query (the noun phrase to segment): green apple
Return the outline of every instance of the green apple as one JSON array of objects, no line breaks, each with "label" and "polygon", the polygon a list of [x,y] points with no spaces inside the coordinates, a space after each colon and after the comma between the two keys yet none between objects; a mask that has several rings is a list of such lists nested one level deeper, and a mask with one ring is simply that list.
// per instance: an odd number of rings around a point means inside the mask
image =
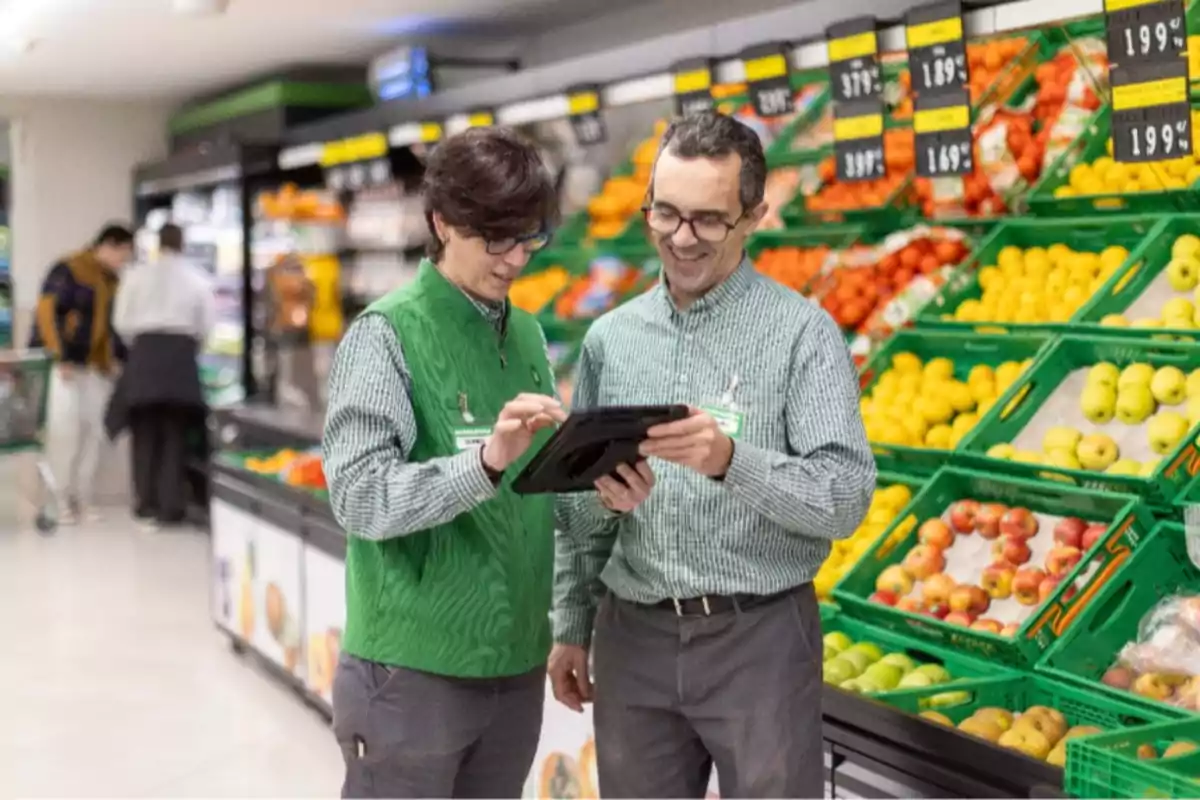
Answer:
[{"label": "green apple", "polygon": [[860,653],[870,661],[868,662],[872,664],[878,661],[883,657],[883,653],[879,646],[869,642],[860,642],[849,648],[843,655]]},{"label": "green apple", "polygon": [[1075,454],[1074,449],[1069,450],[1058,448],[1048,452],[1044,461],[1048,465],[1068,469],[1077,470],[1081,469],[1081,465]]},{"label": "green apple", "polygon": [[876,694],[890,689],[878,683],[875,679],[864,674],[850,683],[858,684],[858,691],[863,694]]},{"label": "green apple", "polygon": [[902,653],[891,653],[884,656],[878,663],[899,667],[905,674],[915,669],[916,665],[912,658]]},{"label": "green apple", "polygon": [[859,673],[854,664],[848,660],[837,657],[824,665],[824,681],[839,686],[845,682],[856,677]]},{"label": "green apple", "polygon": [[1146,363],[1136,363],[1128,366],[1120,372],[1117,383],[1117,389],[1120,390],[1130,386],[1144,385],[1148,387],[1153,378],[1155,371],[1154,367]]},{"label": "green apple", "polygon": [[1183,234],[1177,238],[1172,247],[1172,258],[1195,258],[1200,257],[1200,236],[1192,234]]},{"label": "green apple", "polygon": [[912,689],[929,687],[936,684],[928,675],[917,672],[913,672],[904,676],[899,683],[897,688],[902,689]]},{"label": "green apple", "polygon": [[1144,384],[1129,384],[1119,390],[1115,411],[1115,415],[1118,420],[1128,425],[1139,425],[1152,415],[1156,409],[1155,398],[1150,388]]},{"label": "green apple", "polygon": [[986,453],[989,457],[1002,460],[1010,460],[1015,456],[1016,452],[1015,448],[1011,444],[1005,443],[994,445],[988,449]]},{"label": "green apple", "polygon": [[828,662],[839,655],[839,652],[834,648],[832,648],[828,645],[823,645],[823,662]]},{"label": "green apple", "polygon": [[1173,366],[1168,366],[1157,369],[1151,382],[1151,391],[1155,400],[1162,404],[1172,406],[1182,404],[1187,394],[1187,377],[1183,371]]},{"label": "green apple", "polygon": [[1105,471],[1106,474],[1114,475],[1135,476],[1139,475],[1141,468],[1141,463],[1133,459],[1123,458],[1110,465]]},{"label": "green apple", "polygon": [[1157,414],[1151,419],[1147,427],[1147,434],[1150,445],[1153,451],[1161,456],[1169,454],[1188,433],[1191,428],[1186,417],[1178,412],[1170,411],[1165,411]]},{"label": "green apple", "polygon": [[1200,263],[1191,257],[1175,257],[1169,263],[1166,269],[1168,280],[1173,289],[1177,291],[1192,291],[1200,281]]},{"label": "green apple", "polygon": [[897,666],[878,662],[869,667],[862,677],[863,680],[869,680],[879,687],[883,691],[889,691],[896,688],[905,673],[903,669]]},{"label": "green apple", "polygon": [[851,679],[837,684],[838,688],[844,691],[856,694],[864,694],[868,693],[862,683],[856,679]]},{"label": "green apple", "polygon": [[1046,453],[1061,449],[1073,452],[1082,437],[1082,433],[1074,428],[1062,426],[1055,426],[1047,430],[1043,438],[1042,446]]},{"label": "green apple", "polygon": [[1153,477],[1161,462],[1161,458],[1153,458],[1143,463],[1138,473],[1139,477]]},{"label": "green apple", "polygon": [[1084,389],[1080,399],[1081,410],[1086,418],[1090,421],[1097,424],[1104,424],[1112,420],[1116,410],[1117,398],[1117,392],[1112,386],[1096,383],[1088,386]]},{"label": "green apple", "polygon": [[1106,469],[1118,460],[1120,456],[1120,451],[1115,441],[1109,436],[1105,434],[1090,434],[1083,437],[1076,451],[1076,455],[1082,467],[1092,471],[1102,471]]},{"label": "green apple", "polygon": [[1088,372],[1086,382],[1088,386],[1097,385],[1106,386],[1116,390],[1120,376],[1120,369],[1114,364],[1107,362],[1101,362],[1090,368]]},{"label": "green apple", "polygon": [[941,664],[925,664],[916,669],[913,674],[919,674],[927,676],[935,685],[938,684],[948,683],[953,678],[948,670]]},{"label": "green apple", "polygon": [[834,631],[824,635],[823,640],[823,644],[839,653],[843,652],[853,645],[852,639],[846,634],[840,631]]},{"label": "green apple", "polygon": [[1100,321],[1100,325],[1106,327],[1117,327],[1126,328],[1130,327],[1130,322],[1123,314],[1107,314]]}]

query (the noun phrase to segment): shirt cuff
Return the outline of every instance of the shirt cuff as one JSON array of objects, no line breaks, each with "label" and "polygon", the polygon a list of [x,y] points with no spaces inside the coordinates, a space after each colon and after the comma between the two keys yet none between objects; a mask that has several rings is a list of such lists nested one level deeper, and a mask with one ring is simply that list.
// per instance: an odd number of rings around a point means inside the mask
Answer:
[{"label": "shirt cuff", "polygon": [[765,449],[739,441],[734,443],[733,454],[722,484],[733,490],[743,490],[753,487],[763,487],[769,479],[773,460],[777,454]]},{"label": "shirt cuff", "polygon": [[496,496],[497,488],[485,470],[479,448],[471,448],[462,451],[449,459],[449,469],[452,480],[451,484],[465,507],[470,508]]},{"label": "shirt cuff", "polygon": [[555,609],[553,616],[553,625],[554,643],[589,647],[593,629],[595,614],[595,610],[591,608],[572,607]]}]

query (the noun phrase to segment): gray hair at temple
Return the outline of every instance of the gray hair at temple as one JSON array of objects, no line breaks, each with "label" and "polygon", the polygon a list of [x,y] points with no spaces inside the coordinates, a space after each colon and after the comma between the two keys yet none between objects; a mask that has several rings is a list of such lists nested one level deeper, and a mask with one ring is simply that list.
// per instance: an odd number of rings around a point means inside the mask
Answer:
[{"label": "gray hair at temple", "polygon": [[[683,158],[722,158],[735,153],[741,158],[739,197],[743,209],[747,211],[756,208],[764,200],[767,171],[767,165],[761,140],[754,130],[732,117],[713,111],[702,111],[673,121],[664,133],[658,155],[668,150],[674,155]],[[654,188],[651,180],[651,194]]]}]

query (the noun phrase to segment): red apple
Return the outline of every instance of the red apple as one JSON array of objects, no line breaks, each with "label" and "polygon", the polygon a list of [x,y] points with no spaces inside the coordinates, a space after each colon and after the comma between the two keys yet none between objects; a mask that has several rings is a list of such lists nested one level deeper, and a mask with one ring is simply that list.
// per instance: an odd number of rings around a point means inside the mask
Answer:
[{"label": "red apple", "polygon": [[1039,523],[1037,517],[1027,508],[1012,508],[1004,514],[1000,522],[1000,532],[1007,536],[1028,539],[1036,535],[1039,529]]},{"label": "red apple", "polygon": [[949,599],[949,606],[952,612],[967,612],[974,617],[986,612],[990,605],[991,599],[987,592],[978,586],[968,585],[960,585],[951,592]]},{"label": "red apple", "polygon": [[903,565],[906,571],[918,580],[924,580],[936,573],[941,572],[945,569],[945,559],[941,549],[928,544],[920,544],[913,548],[904,558]]},{"label": "red apple", "polygon": [[1061,520],[1054,528],[1053,536],[1056,543],[1072,547],[1081,548],[1083,536],[1088,526],[1085,521],[1077,517],[1068,517]]},{"label": "red apple", "polygon": [[1038,593],[1039,603],[1045,602],[1057,589],[1063,579],[1059,576],[1049,575],[1040,583]]},{"label": "red apple", "polygon": [[1025,568],[1018,571],[1013,579],[1013,595],[1021,605],[1036,606],[1040,601],[1039,596],[1040,586],[1047,576],[1043,570],[1036,568]]},{"label": "red apple", "polygon": [[971,534],[975,529],[976,517],[981,505],[975,500],[961,500],[953,505],[950,510],[950,522],[955,532],[962,534]]},{"label": "red apple", "polygon": [[947,602],[951,593],[957,585],[956,581],[945,573],[936,573],[925,580],[922,584],[922,598],[925,604],[930,607]]},{"label": "red apple", "polygon": [[992,599],[1001,600],[1011,597],[1012,593],[1012,585],[1016,570],[1015,566],[1006,562],[998,562],[984,569],[981,578],[981,586],[989,595]]},{"label": "red apple", "polygon": [[894,607],[900,610],[912,613],[918,613],[922,611],[924,607],[923,603],[913,595],[910,595],[899,599],[896,603]]},{"label": "red apple", "polygon": [[968,628],[973,624],[974,618],[970,613],[964,612],[952,612],[945,617],[944,622],[948,624]]},{"label": "red apple", "polygon": [[1000,521],[1008,509],[1002,504],[992,503],[982,505],[976,515],[976,529],[981,536],[988,539],[996,539],[1000,533]]},{"label": "red apple", "polygon": [[970,626],[974,630],[990,633],[998,636],[1004,628],[1003,624],[998,621],[991,619],[979,619]]},{"label": "red apple", "polygon": [[953,531],[943,520],[935,518],[926,521],[922,524],[918,532],[918,541],[944,550],[953,544],[955,536]]},{"label": "red apple", "polygon": [[906,596],[912,589],[914,584],[913,578],[901,565],[892,565],[883,570],[876,580],[875,591],[887,591],[898,597]]},{"label": "red apple", "polygon": [[1080,549],[1086,553],[1092,549],[1104,536],[1107,532],[1109,527],[1109,523],[1091,523],[1085,530],[1081,538]]},{"label": "red apple", "polygon": [[1079,548],[1059,545],[1053,548],[1046,557],[1045,562],[1046,570],[1050,576],[1063,577],[1068,573],[1082,560],[1083,554]]},{"label": "red apple", "polygon": [[1011,623],[1004,626],[999,635],[1009,638],[1012,638],[1016,636],[1019,630],[1019,625],[1015,623]]},{"label": "red apple", "polygon": [[944,619],[951,612],[947,603],[932,605],[927,612],[930,616],[940,620]]},{"label": "red apple", "polygon": [[893,592],[887,591],[877,591],[868,598],[870,602],[882,604],[888,606],[895,606],[898,600],[897,596]]},{"label": "red apple", "polygon": [[1028,562],[1033,557],[1029,547],[1024,538],[1005,535],[993,542],[992,555],[997,562],[1005,562],[1018,567]]}]

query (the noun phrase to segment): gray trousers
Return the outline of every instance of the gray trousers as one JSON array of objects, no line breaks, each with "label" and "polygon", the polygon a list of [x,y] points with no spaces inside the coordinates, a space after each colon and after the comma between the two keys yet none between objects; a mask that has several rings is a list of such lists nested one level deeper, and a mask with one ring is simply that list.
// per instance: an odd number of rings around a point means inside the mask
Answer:
[{"label": "gray trousers", "polygon": [[545,666],[521,676],[493,679],[458,679],[377,664],[341,654],[333,688],[334,732],[346,764],[343,798],[519,798],[534,759],[540,735],[546,686]]},{"label": "gray trousers", "polygon": [[705,617],[679,617],[673,611],[632,604],[609,595],[599,609],[593,643],[595,741],[600,794],[605,798],[704,798],[714,764],[722,798],[823,798],[825,775],[822,738],[822,650],[818,604],[810,584],[804,586],[766,605]]}]

